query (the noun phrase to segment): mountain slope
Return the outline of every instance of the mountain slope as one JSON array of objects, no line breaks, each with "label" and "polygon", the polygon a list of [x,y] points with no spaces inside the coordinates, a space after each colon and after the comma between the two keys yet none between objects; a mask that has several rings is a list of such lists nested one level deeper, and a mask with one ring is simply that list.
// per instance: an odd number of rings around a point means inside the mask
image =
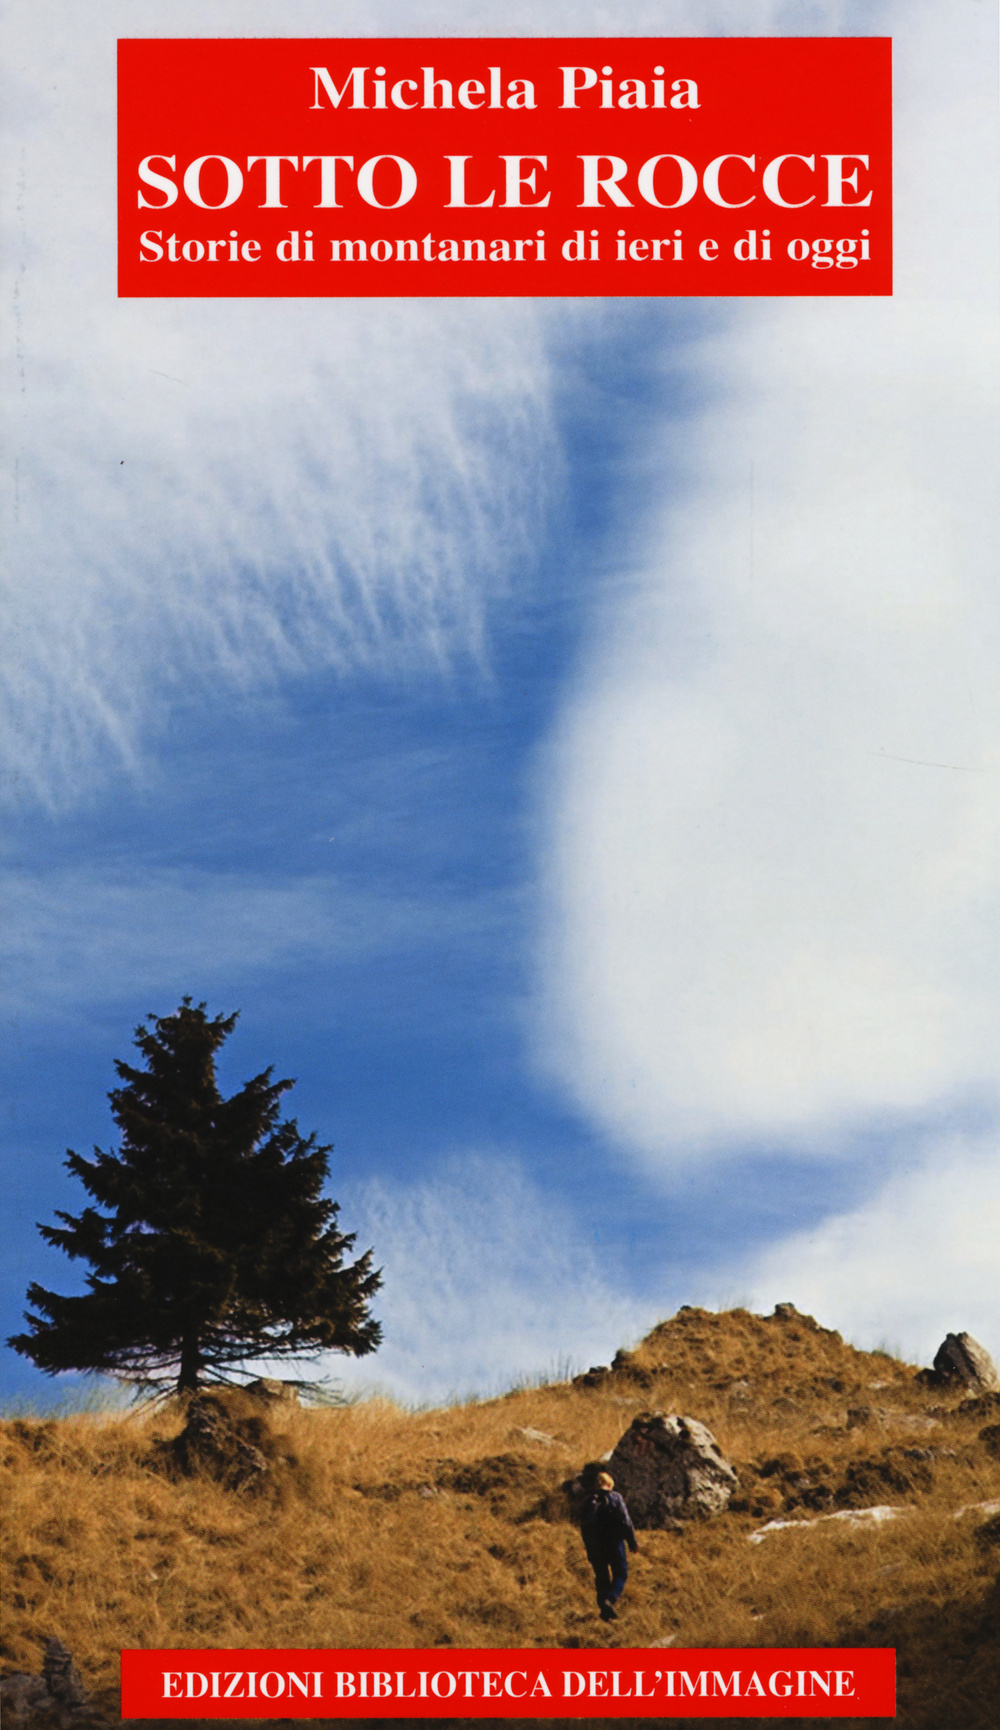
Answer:
[{"label": "mountain slope", "polygon": [[[56,1633],[72,1651],[88,1687],[113,1703],[120,1646],[394,1646],[895,1645],[899,1651],[900,1725],[922,1730],[975,1730],[994,1723],[1000,1671],[1000,1397],[926,1385],[913,1367],[884,1354],[859,1352],[786,1305],[770,1317],[684,1309],[608,1366],[565,1383],[515,1391],[492,1401],[408,1414],[379,1400],[339,1409],[270,1408],[263,1426],[269,1470],[238,1493],[201,1474],[180,1476],[168,1444],[185,1420],[179,1408],[110,1419],[11,1420],[1,1426],[6,1508],[4,1670],[37,1670],[42,1639]],[[726,1514],[677,1532],[642,1532],[618,1624],[596,1619],[591,1576],[562,1486],[582,1465],[608,1451],[638,1412],[657,1409],[695,1416],[708,1425],[741,1481]],[[901,1510],[881,1523],[824,1517],[876,1504]],[[227,1396],[233,1414],[262,1412],[244,1396]]]}]

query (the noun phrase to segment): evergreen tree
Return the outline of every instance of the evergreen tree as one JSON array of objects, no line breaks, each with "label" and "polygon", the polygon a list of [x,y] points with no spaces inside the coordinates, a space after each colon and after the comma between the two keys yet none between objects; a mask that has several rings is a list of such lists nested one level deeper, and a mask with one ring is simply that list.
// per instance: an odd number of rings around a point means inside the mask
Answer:
[{"label": "evergreen tree", "polygon": [[382,1332],[367,1305],[382,1283],[368,1253],[345,1265],[356,1238],[337,1231],[338,1204],[322,1198],[330,1150],[280,1118],[280,1098],[294,1083],[263,1071],[226,1100],[219,1094],[215,1055],[236,1024],[237,1015],[210,1017],[187,997],[175,1013],[139,1027],[134,1038],[147,1067],[114,1064],[122,1084],[108,1095],[121,1136],[121,1149],[86,1160],[70,1150],[65,1163],[96,1203],[77,1216],[58,1211],[62,1226],[38,1226],[46,1241],[91,1264],[86,1295],[64,1297],[32,1283],[26,1296],[38,1314],[25,1313],[31,1331],[9,1339],[10,1345],[49,1374],[71,1369],[106,1372],[148,1387],[175,1384],[178,1392],[194,1390],[202,1380],[231,1381],[248,1359],[335,1349],[362,1356],[376,1349]]}]

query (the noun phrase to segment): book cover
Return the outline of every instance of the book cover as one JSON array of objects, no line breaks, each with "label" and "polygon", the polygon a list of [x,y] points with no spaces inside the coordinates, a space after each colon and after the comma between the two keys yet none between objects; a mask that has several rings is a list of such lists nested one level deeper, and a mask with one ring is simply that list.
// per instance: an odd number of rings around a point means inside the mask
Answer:
[{"label": "book cover", "polygon": [[[52,1633],[105,1678],[117,1647],[591,1645],[586,1564],[538,1512],[559,1482],[612,1445],[642,1406],[651,1347],[590,1427],[561,1438],[551,1405],[488,1419],[473,1447],[474,1402],[589,1373],[693,1305],[701,1419],[718,1428],[744,1380],[763,1413],[766,1387],[710,1318],[795,1308],[880,1362],[851,1405],[816,1334],[817,1404],[767,1416],[774,1457],[808,1478],[806,1434],[864,1429],[871,1491],[844,1506],[914,1505],[928,1555],[963,1555],[962,1593],[908,1620],[880,1580],[903,1559],[867,1534],[859,1601],[811,1623],[787,1620],[805,1565],[782,1554],[764,1610],[733,1560],[740,1617],[706,1643],[898,1645],[918,1669],[960,1615],[987,1640],[996,1552],[955,1514],[999,1500],[989,1399],[958,1443],[911,1377],[952,1332],[1000,1358],[998,1094],[997,17],[981,0],[534,0],[273,0],[8,0],[4,8],[6,349],[4,492],[5,1335],[20,1335],[27,1285],[82,1295],[87,1271],[34,1230],[86,1205],[64,1153],[116,1145],[107,1099],[139,1027],[190,1000],[237,1022],[218,1057],[225,1095],[266,1069],[296,1081],[282,1108],[325,1146],[341,1227],[381,1270],[378,1352],[251,1361],[270,1376],[324,1379],[357,1426],[324,1461],[368,1522],[362,1553],[350,1552],[347,1502],[316,1492],[332,1531],[319,1562],[300,1532],[259,1604],[267,1536],[214,1588],[204,1546],[233,1543],[243,1515],[148,1497],[149,1564],[132,1498],[102,1604],[55,1557],[112,1514],[91,1490],[73,1505],[70,1540],[28,1518],[8,1669]],[[707,1644],[657,1596],[695,1591],[675,1553],[653,1549],[631,1589],[634,1646]],[[38,1416],[108,1394],[4,1353],[7,1408]],[[432,1539],[466,1514],[475,1512],[474,1583],[451,1575]],[[406,1545],[406,1615],[393,1585],[398,1500],[420,1514]],[[985,1724],[981,1669],[951,1721]],[[943,1695],[917,1691],[908,1721],[931,1726]],[[197,1550],[200,1584],[176,1571]]]}]

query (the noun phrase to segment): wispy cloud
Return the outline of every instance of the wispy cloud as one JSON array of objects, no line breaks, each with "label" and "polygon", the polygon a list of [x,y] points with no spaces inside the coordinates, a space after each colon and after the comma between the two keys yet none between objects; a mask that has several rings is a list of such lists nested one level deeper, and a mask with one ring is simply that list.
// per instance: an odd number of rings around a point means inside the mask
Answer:
[{"label": "wispy cloud", "polygon": [[502,320],[473,307],[445,319],[437,308],[407,306],[375,318],[372,307],[306,306],[276,342],[271,309],[252,303],[235,307],[101,305],[81,355],[67,306],[51,308],[44,335],[26,343],[28,385],[19,436],[18,510],[11,531],[8,691],[8,769],[41,797],[62,801],[108,750],[127,762],[168,706],[217,685],[244,690],[279,673],[320,666],[399,673],[481,654],[485,607],[506,591],[512,566],[527,560],[544,495],[538,481],[547,434],[546,371],[533,319],[516,308]]},{"label": "wispy cloud", "polygon": [[[0,595],[5,664],[0,700],[3,788],[8,795],[62,809],[104,773],[136,768],[173,708],[198,690],[246,689],[307,667],[394,673],[482,654],[487,609],[529,565],[554,469],[547,356],[539,310],[527,302],[117,302],[114,279],[114,45],[117,35],[255,34],[683,32],[739,28],[739,6],[638,0],[632,5],[482,0],[455,6],[289,0],[279,15],[262,0],[103,0],[97,14],[49,0],[11,0],[6,23],[10,139],[4,187],[10,297],[11,455],[3,476],[8,585]],[[762,8],[760,28],[801,26],[778,6]]]},{"label": "wispy cloud", "polygon": [[[284,672],[327,666],[340,675],[361,667],[394,674],[482,655],[485,613],[531,560],[553,471],[548,369],[536,310],[521,302],[118,302],[114,282],[114,23],[177,32],[182,8],[101,7],[101,23],[60,7],[54,34],[20,13],[10,28],[18,79],[8,110],[16,130],[7,179],[9,264],[15,315],[11,323],[12,462],[7,469],[3,731],[7,788],[57,805],[70,801],[102,762],[133,763],[170,708],[202,690],[251,688]],[[66,198],[70,139],[76,195]]]},{"label": "wispy cloud", "polygon": [[566,1207],[544,1194],[518,1161],[472,1151],[447,1161],[431,1176],[409,1186],[376,1182],[342,1188],[343,1224],[358,1235],[358,1248],[374,1245],[376,1261],[385,1269],[385,1287],[374,1307],[384,1323],[385,1344],[375,1357],[356,1361],[333,1357],[325,1368],[350,1388],[378,1383],[400,1398],[419,1402],[442,1400],[453,1394],[494,1392],[531,1373],[550,1374],[609,1360],[619,1346],[633,1340],[657,1318],[648,1308],[609,1287]]},{"label": "wispy cloud", "polygon": [[335,875],[302,877],[283,883],[234,871],[160,870],[116,873],[83,867],[34,874],[0,873],[5,919],[0,930],[0,959],[5,981],[5,1013],[20,1019],[130,1000],[136,995],[183,993],[197,980],[197,990],[232,989],[232,981],[307,968],[312,972],[343,962],[369,962],[406,956],[419,949],[498,944],[518,911],[516,894],[502,890],[446,897],[416,891],[411,895],[343,883]]}]

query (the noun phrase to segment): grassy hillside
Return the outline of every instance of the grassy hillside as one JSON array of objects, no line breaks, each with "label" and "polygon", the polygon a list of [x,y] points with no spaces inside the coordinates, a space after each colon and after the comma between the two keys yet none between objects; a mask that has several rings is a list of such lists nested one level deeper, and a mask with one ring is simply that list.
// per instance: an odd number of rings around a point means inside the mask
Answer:
[{"label": "grassy hillside", "polygon": [[[616,1361],[611,1371],[474,1404],[409,1414],[379,1400],[332,1411],[277,1407],[269,1415],[272,1466],[259,1493],[234,1493],[202,1478],[172,1478],[161,1444],[184,1423],[180,1409],[127,1417],[5,1422],[2,1429],[5,1518],[4,1670],[38,1670],[42,1639],[54,1632],[69,1646],[89,1687],[113,1702],[120,1646],[392,1646],[895,1645],[899,1654],[900,1724],[910,1730],[977,1730],[996,1724],[1000,1689],[1000,1519],[982,1503],[1000,1502],[1000,1395],[969,1399],[921,1384],[914,1369],[880,1353],[859,1353],[805,1317],[685,1309]],[[603,1625],[595,1615],[590,1574],[560,1486],[581,1464],[609,1450],[639,1410],[684,1412],[707,1423],[740,1476],[740,1489],[725,1516],[675,1533],[643,1533],[618,1624]],[[821,1520],[826,1512],[892,1504],[907,1512],[881,1525]],[[776,1517],[808,1522],[775,1529],[757,1544],[749,1535]]]}]

